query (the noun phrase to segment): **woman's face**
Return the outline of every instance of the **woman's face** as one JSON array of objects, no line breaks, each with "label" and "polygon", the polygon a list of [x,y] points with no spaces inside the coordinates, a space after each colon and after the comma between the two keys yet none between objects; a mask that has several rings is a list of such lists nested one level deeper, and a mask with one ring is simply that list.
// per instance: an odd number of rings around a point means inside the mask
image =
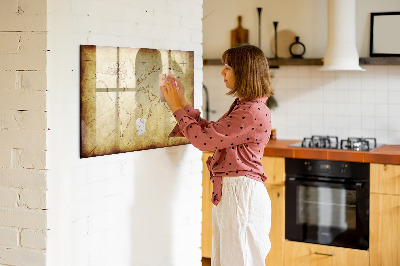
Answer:
[{"label": "woman's face", "polygon": [[226,63],[223,69],[222,68],[221,75],[223,76],[225,85],[227,88],[232,89],[234,88],[235,81],[235,77],[233,69],[228,65]]}]

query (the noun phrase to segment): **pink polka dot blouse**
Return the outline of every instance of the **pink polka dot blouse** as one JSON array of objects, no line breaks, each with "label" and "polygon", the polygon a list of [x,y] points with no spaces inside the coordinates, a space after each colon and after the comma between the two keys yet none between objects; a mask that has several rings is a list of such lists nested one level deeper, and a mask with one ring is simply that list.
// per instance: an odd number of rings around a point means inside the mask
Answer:
[{"label": "pink polka dot blouse", "polygon": [[263,182],[265,181],[267,177],[264,172],[261,162],[264,150],[270,138],[271,122],[270,111],[266,105],[267,96],[266,98],[246,99],[235,99],[227,113],[225,113],[217,122],[209,122],[200,117],[200,110],[193,109],[189,104],[184,109],[180,109],[174,112],[174,116],[178,123],[171,133],[169,137],[186,137],[191,143],[194,146],[202,151],[214,151],[214,155],[207,160],[207,166],[210,173],[210,178],[213,183],[212,203],[217,206],[220,201],[222,195],[221,182],[223,177],[244,176]]}]

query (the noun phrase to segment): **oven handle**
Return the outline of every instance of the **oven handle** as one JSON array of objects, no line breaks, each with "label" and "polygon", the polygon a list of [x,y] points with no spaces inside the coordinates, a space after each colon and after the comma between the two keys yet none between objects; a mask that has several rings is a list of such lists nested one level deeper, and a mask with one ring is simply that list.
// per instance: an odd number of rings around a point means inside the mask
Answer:
[{"label": "oven handle", "polygon": [[325,185],[323,184],[328,185],[330,184],[343,186],[349,188],[357,189],[361,189],[363,187],[363,183],[361,182],[352,183],[340,182],[324,181],[326,182],[319,180],[313,181],[305,180],[301,178],[292,177],[288,177],[287,180],[288,181],[292,181],[306,185],[320,185],[318,184]]}]

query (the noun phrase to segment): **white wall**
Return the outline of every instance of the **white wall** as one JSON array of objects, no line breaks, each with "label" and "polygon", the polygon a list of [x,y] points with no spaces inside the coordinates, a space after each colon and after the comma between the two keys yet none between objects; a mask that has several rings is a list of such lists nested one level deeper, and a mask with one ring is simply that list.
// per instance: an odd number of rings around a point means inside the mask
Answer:
[{"label": "white wall", "polygon": [[[261,48],[268,58],[273,56],[274,34],[274,30],[273,21],[279,21],[277,31],[290,31],[295,35],[300,37],[300,41],[306,46],[306,52],[304,56],[307,58],[320,58],[324,56],[327,38],[327,0],[283,0],[279,1],[269,0],[255,0],[251,1],[231,0],[204,0],[203,36],[204,52],[204,58],[220,58],[221,54],[230,46],[230,31],[236,28],[238,24],[237,17],[242,15],[242,26],[249,30],[249,44],[258,45],[258,7],[262,7],[261,18]],[[400,11],[400,2],[397,0],[384,0],[380,1],[372,0],[356,0],[356,39],[357,47],[360,57],[369,57],[370,12],[377,12]],[[287,43],[286,39],[283,38],[279,40]],[[290,34],[285,34],[282,36],[287,36]],[[281,48],[277,48],[279,53]]]},{"label": "white wall", "polygon": [[44,265],[46,258],[46,222],[47,218],[46,203],[46,70],[46,0],[40,0],[33,5],[28,1],[0,1],[0,8],[0,265]]},{"label": "white wall", "polygon": [[[400,144],[400,66],[380,65],[367,65],[364,72],[341,71],[337,72],[321,72],[318,66],[282,66],[278,69],[272,69],[274,91],[279,107],[272,111],[272,124],[277,130],[277,137],[283,139],[300,139],[314,135],[336,135],[340,138],[355,137],[376,137],[378,142],[384,144]],[[256,8],[260,5],[267,14],[262,18],[263,23],[271,24],[275,19],[284,25],[281,29],[292,29],[303,39],[307,49],[306,57],[323,57],[326,44],[326,17],[320,15],[327,11],[326,7],[327,1],[292,1],[286,0],[278,2],[267,1],[247,3],[236,1],[232,2],[232,11],[226,8],[227,2],[205,0],[203,25],[204,43],[204,58],[220,58],[221,53],[230,46],[229,30],[236,27],[236,16],[243,15],[244,24],[246,19],[254,21],[242,26],[250,29],[250,43],[257,45],[258,17]],[[369,57],[369,12],[400,11],[400,1],[385,0],[377,2],[371,0],[365,1],[357,0],[357,46],[361,57]],[[217,112],[210,115],[210,120],[216,120],[227,110],[233,99],[224,95],[226,91],[220,73],[222,66],[204,66],[204,83],[210,92],[210,109]],[[270,26],[270,37],[263,34],[262,48],[267,56],[273,55],[266,43],[268,38],[273,38],[273,27]]]},{"label": "white wall", "polygon": [[201,153],[189,145],[84,159],[79,159],[79,45],[84,44],[107,46],[185,50],[195,50],[195,107],[201,106],[202,62],[202,0],[162,0],[135,1],[123,0],[55,0],[48,2],[48,63],[48,128],[48,190],[49,226],[47,264],[60,266],[81,265],[201,265],[201,191],[202,172]]}]

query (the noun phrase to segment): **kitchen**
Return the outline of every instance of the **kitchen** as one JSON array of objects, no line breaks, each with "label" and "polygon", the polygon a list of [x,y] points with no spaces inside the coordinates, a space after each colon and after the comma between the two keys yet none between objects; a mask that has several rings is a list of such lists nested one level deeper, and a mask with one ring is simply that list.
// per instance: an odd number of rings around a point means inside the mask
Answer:
[{"label": "kitchen", "polygon": [[[266,186],[275,199],[276,209],[273,213],[280,217],[277,231],[271,231],[271,239],[278,239],[277,250],[272,249],[267,258],[267,265],[291,265],[288,255],[295,251],[305,256],[312,252],[297,246],[290,246],[293,242],[285,241],[284,219],[285,167],[285,158],[301,158],[309,160],[329,160],[348,161],[371,163],[370,184],[370,211],[376,214],[383,199],[399,203],[398,181],[392,182],[390,192],[382,190],[382,185],[376,176],[385,180],[398,180],[399,174],[400,112],[400,64],[387,61],[387,64],[360,64],[367,71],[320,71],[321,65],[286,65],[271,69],[276,100],[279,105],[272,110],[272,124],[276,131],[277,140],[269,143],[265,151],[264,169],[269,176]],[[209,98],[209,120],[217,120],[229,106],[232,100],[225,96],[225,90],[219,74],[222,65],[207,64],[220,56],[230,43],[230,31],[237,26],[237,16],[242,16],[242,26],[249,30],[249,43],[258,45],[258,23],[257,8],[261,6],[261,47],[268,58],[274,59],[274,32],[273,21],[278,21],[278,42],[280,38],[286,42],[286,49],[295,40],[286,41],[287,36],[300,36],[300,40],[306,47],[304,58],[323,58],[327,41],[327,18],[328,10],[327,1],[288,1],[278,4],[269,1],[265,2],[243,3],[239,1],[227,2],[204,1],[203,38],[205,65],[203,69],[204,75],[204,84],[208,90]],[[359,56],[363,59],[369,57],[370,19],[370,12],[400,11],[399,1],[356,1],[356,43]],[[363,258],[368,260],[369,265],[396,265],[400,262],[397,255],[389,254],[389,260],[380,261],[375,252],[351,256],[364,263]],[[345,146],[370,146],[377,149],[370,152],[333,150],[333,145],[340,147],[342,142]],[[304,137],[306,145],[320,138],[323,140],[318,145],[324,149],[308,149],[288,146],[301,143]],[[355,144],[348,137],[362,137],[375,139]],[[278,44],[278,56],[289,57],[288,52],[280,52],[283,48]],[[379,239],[370,231],[370,247],[377,244],[371,241]],[[398,251],[400,247],[392,243],[386,248]],[[314,252],[331,255],[335,252],[323,250]],[[321,136],[334,136],[334,140],[325,141]],[[203,241],[203,248],[211,240],[206,237]],[[309,261],[306,265],[324,265]],[[386,192],[392,198],[381,198]],[[372,231],[372,225],[380,222],[370,220]],[[210,225],[203,221],[203,229]],[[394,226],[392,229],[394,234],[398,227]],[[268,264],[268,257],[273,261]],[[394,223],[400,219],[395,217]],[[336,258],[340,257],[337,252]]]}]

